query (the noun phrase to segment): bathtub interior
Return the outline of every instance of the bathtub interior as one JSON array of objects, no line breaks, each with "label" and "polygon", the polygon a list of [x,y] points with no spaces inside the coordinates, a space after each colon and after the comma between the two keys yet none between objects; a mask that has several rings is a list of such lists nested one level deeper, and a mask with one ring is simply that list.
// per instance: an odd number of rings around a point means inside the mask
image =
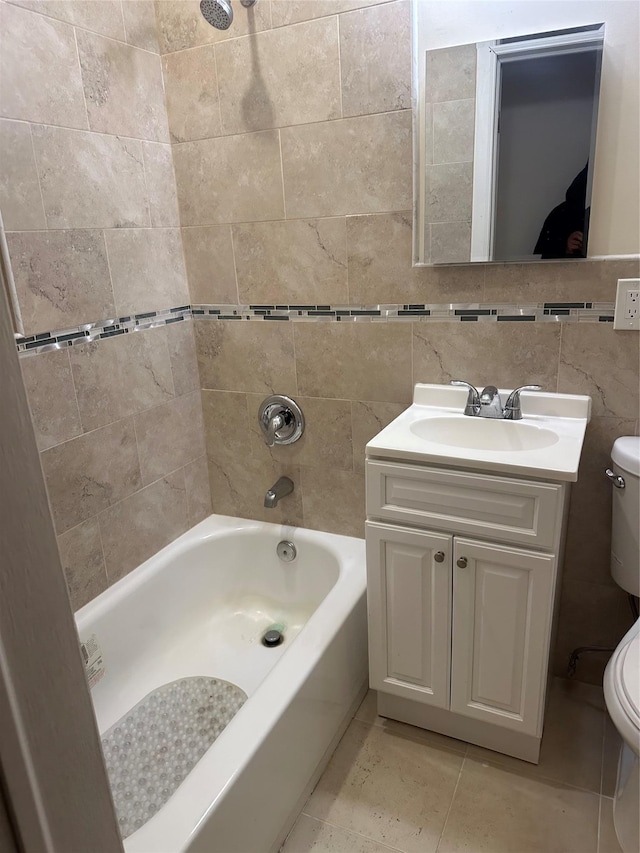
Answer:
[{"label": "bathtub interior", "polygon": [[[281,528],[272,524],[238,531],[218,532],[190,539],[187,544],[175,542],[79,612],[77,621],[81,641],[95,634],[104,664],[104,677],[91,689],[99,730],[105,731],[155,688],[177,679],[205,675],[232,682],[250,697],[339,579],[340,569],[338,554],[299,533],[296,537],[298,556],[293,562],[285,563],[276,555],[276,546],[282,537]],[[267,648],[260,642],[265,631],[272,626],[280,626],[286,641],[276,648]]]}]

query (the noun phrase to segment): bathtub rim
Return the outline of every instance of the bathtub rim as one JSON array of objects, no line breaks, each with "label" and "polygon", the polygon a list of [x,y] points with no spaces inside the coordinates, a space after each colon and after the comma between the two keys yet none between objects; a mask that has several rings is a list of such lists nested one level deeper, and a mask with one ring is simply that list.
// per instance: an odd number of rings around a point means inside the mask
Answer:
[{"label": "bathtub rim", "polygon": [[146,853],[150,850],[184,852],[197,837],[200,828],[223,799],[238,775],[246,768],[255,752],[273,729],[283,709],[291,702],[329,646],[335,633],[348,619],[361,597],[366,596],[365,540],[293,526],[213,514],[166,546],[77,612],[76,621],[79,634],[91,633],[91,623],[114,609],[128,595],[153,579],[155,574],[165,570],[198,543],[212,541],[222,535],[247,532],[265,532],[275,537],[304,541],[314,541],[332,553],[339,565],[338,578],[286,652],[256,689],[248,701],[220,735],[215,768],[210,760],[201,759],[156,816],[123,842],[127,853]]}]

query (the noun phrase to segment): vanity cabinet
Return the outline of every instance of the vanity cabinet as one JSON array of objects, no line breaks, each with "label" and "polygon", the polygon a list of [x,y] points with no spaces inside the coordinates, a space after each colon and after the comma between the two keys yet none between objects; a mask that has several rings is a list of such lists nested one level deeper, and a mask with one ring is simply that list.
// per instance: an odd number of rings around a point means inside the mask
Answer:
[{"label": "vanity cabinet", "polygon": [[567,492],[567,485],[374,459],[367,459],[367,519],[366,529],[371,687],[378,691],[379,713],[537,762],[541,731]]}]

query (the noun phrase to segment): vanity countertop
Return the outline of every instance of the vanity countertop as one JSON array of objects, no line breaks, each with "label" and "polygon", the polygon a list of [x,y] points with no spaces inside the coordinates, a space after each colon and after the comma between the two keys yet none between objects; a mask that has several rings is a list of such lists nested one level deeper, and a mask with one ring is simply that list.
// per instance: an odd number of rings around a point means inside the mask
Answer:
[{"label": "vanity countertop", "polygon": [[[413,404],[365,445],[367,458],[395,459],[413,462],[433,463],[444,466],[505,474],[518,474],[538,479],[573,482],[577,480],[578,469],[585,432],[591,411],[590,396],[522,391],[521,396],[523,420],[513,421],[467,416],[463,414],[467,397],[467,389],[449,385],[415,384]],[[499,389],[502,403],[507,399],[511,389]]]}]

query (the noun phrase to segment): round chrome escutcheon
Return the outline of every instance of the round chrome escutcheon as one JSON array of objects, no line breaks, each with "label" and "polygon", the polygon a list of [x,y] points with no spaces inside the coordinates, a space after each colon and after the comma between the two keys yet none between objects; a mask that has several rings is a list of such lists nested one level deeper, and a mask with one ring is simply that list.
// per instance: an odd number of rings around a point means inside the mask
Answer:
[{"label": "round chrome escutcheon", "polygon": [[278,557],[285,562],[290,562],[296,559],[297,553],[297,549],[293,542],[284,540],[279,542],[276,549]]}]

